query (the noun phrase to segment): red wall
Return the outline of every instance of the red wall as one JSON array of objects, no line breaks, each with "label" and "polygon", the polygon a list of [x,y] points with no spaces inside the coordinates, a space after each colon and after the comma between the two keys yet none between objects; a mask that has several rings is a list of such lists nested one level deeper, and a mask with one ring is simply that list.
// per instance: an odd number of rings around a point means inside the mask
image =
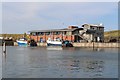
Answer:
[{"label": "red wall", "polygon": [[33,39],[36,41],[40,41],[40,38],[44,39],[45,41],[49,39],[48,38],[54,39],[58,37],[61,39],[66,40],[68,40],[74,42],[74,38],[75,40],[74,35],[68,35],[70,36],[66,35],[62,36],[63,35],[50,35],[52,36],[48,35],[36,36],[31,36],[33,35],[30,36],[32,40]]}]

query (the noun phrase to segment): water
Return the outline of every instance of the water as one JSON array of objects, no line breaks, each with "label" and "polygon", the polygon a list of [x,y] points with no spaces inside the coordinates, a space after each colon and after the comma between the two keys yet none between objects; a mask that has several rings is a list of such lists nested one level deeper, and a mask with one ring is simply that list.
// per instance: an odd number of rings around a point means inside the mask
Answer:
[{"label": "water", "polygon": [[37,47],[37,48],[12,46],[13,47],[7,47],[7,55],[1,55],[3,56],[2,75],[3,78],[118,78],[118,49],[116,48],[98,48],[93,50],[92,48],[61,48],[55,48]]}]

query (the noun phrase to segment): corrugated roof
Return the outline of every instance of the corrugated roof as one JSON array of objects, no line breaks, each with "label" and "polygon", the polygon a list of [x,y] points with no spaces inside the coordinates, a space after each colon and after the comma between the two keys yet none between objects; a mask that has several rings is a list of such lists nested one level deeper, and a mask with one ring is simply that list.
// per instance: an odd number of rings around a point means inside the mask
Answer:
[{"label": "corrugated roof", "polygon": [[79,30],[83,30],[83,28],[76,28],[70,29],[66,28],[64,29],[57,29],[45,30],[37,30],[27,31],[30,32],[54,32],[61,31],[59,32],[66,31],[73,31],[79,29]]}]

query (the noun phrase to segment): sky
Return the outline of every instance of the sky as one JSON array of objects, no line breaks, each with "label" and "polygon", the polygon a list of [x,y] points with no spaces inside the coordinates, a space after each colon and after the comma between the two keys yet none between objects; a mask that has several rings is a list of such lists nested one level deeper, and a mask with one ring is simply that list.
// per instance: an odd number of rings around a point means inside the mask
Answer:
[{"label": "sky", "polygon": [[116,30],[118,29],[118,2],[13,2],[4,2],[3,0],[2,5],[2,33],[10,33],[14,34],[15,33],[24,33],[32,30],[36,30],[55,29],[59,29],[66,28],[71,25],[76,25],[80,27],[85,23],[92,24],[98,24],[102,23],[104,25],[105,29],[105,31]]}]

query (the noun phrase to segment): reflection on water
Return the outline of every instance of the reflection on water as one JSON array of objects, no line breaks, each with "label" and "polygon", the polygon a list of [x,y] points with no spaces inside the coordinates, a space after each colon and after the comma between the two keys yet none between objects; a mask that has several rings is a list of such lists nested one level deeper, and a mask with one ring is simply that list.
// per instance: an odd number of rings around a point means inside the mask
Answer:
[{"label": "reflection on water", "polygon": [[92,60],[94,61],[86,61],[85,71],[87,72],[94,73],[92,76],[97,76],[98,77],[103,76],[104,66],[104,61],[96,61]]},{"label": "reflection on water", "polygon": [[107,49],[101,48],[93,50],[93,48],[62,48],[62,50],[54,49],[55,48],[49,50],[48,51],[46,47],[38,47],[34,48],[28,47],[7,47],[7,50],[6,63],[3,56],[3,77],[10,78],[117,78],[118,76],[118,63],[117,59],[118,54],[117,49]]},{"label": "reflection on water", "polygon": [[104,49],[102,48],[94,48],[93,51],[98,51],[99,52],[103,51],[104,53]]},{"label": "reflection on water", "polygon": [[69,66],[71,66],[71,70],[78,71],[79,71],[80,67],[80,61],[78,60],[73,60],[72,64]]},{"label": "reflection on water", "polygon": [[49,50],[63,50],[63,48],[59,46],[50,46],[45,49]]},{"label": "reflection on water", "polygon": [[102,72],[103,70],[103,66],[104,68],[103,63],[105,62],[101,61],[87,61],[86,64],[87,62],[86,66],[87,64],[86,68],[90,71],[98,72]]}]

